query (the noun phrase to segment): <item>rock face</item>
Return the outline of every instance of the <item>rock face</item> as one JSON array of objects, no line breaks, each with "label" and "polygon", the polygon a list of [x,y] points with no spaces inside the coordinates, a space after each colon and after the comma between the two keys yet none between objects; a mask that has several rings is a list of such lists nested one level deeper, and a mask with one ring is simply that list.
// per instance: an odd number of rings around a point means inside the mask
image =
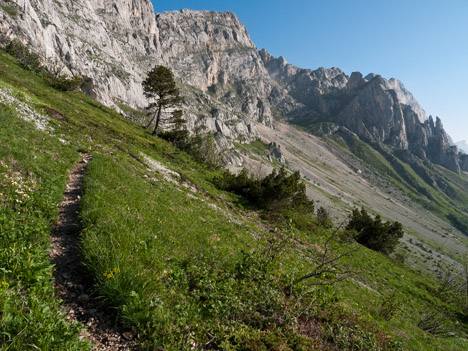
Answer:
[{"label": "rock face", "polygon": [[275,142],[271,142],[268,146],[267,155],[270,161],[272,161],[274,159],[279,162],[281,163],[285,163],[286,161],[282,153],[281,149],[281,145],[280,145]]},{"label": "rock face", "polygon": [[260,57],[245,28],[233,13],[183,10],[155,15],[151,0],[13,0],[0,2],[13,8],[17,14],[13,16],[0,9],[0,32],[8,38],[18,38],[44,57],[45,61],[61,60],[66,71],[84,76],[87,82],[86,93],[109,106],[117,106],[123,103],[142,110],[147,104],[140,83],[154,65],[167,65],[174,71],[183,93],[185,117],[191,129],[200,128],[218,132],[224,136],[224,144],[231,138],[246,141],[255,140],[258,135],[252,121],[272,126],[272,116],[263,86],[268,85],[269,79]]},{"label": "rock face", "polygon": [[[67,72],[84,76],[87,83],[85,92],[107,105],[116,106],[123,104],[139,109],[147,105],[140,83],[154,65],[166,65],[172,69],[182,90],[185,117],[191,130],[205,129],[216,132],[221,146],[230,146],[232,140],[248,142],[257,139],[258,133],[253,122],[258,122],[273,127],[273,116],[286,119],[290,122],[329,134],[337,130],[336,125],[349,129],[365,140],[386,144],[397,149],[408,150],[418,157],[440,164],[456,172],[462,169],[468,170],[455,149],[449,146],[446,134],[439,119],[428,118],[411,93],[396,79],[385,80],[381,76],[372,74],[365,77],[356,72],[348,76],[338,68],[310,70],[301,69],[287,63],[282,57],[274,58],[264,50],[258,51],[243,25],[233,13],[185,10],[155,14],[150,0],[0,0],[0,33],[9,39],[18,38],[44,57],[45,61],[60,60]],[[326,120],[327,126],[319,125]],[[8,7],[14,11],[4,11]]]},{"label": "rock face", "polygon": [[460,157],[456,147],[451,146],[446,133],[438,116],[435,123],[432,117],[427,118],[425,113],[413,96],[400,81],[394,79],[386,80],[379,75],[371,74],[364,78],[360,72],[354,72],[349,77],[337,68],[312,70],[301,69],[289,64],[282,58],[274,58],[262,49],[261,55],[271,77],[283,87],[292,102],[279,93],[270,94],[270,103],[284,114],[290,122],[303,126],[316,133],[329,135],[339,129],[330,126],[330,122],[348,129],[355,133],[362,139],[372,143],[382,143],[398,150],[407,150],[422,159],[431,161],[458,173],[462,170],[467,170],[464,162],[460,162]]}]

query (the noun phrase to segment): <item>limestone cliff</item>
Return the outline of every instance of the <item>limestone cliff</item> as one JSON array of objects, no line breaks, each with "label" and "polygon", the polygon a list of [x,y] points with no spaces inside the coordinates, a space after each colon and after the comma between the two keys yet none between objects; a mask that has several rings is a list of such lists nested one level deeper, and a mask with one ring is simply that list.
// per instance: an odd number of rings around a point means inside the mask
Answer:
[{"label": "limestone cliff", "polygon": [[265,84],[264,79],[267,75],[260,57],[245,28],[233,13],[183,10],[155,15],[151,0],[12,0],[4,3],[15,10],[15,16],[0,9],[1,34],[9,38],[18,38],[44,57],[45,61],[60,60],[69,72],[85,76],[87,83],[86,92],[107,105],[114,106],[122,102],[136,108],[143,108],[147,103],[143,95],[141,83],[149,69],[158,64],[166,65],[172,68],[184,93],[185,116],[191,129],[199,127],[218,132],[228,138],[250,141],[258,137],[251,120],[272,126],[272,115],[263,89],[257,89]]},{"label": "limestone cliff", "polygon": [[[274,91],[269,100],[273,106],[282,111],[287,119],[292,123],[323,132],[327,129],[328,133],[337,132],[338,128],[330,128],[329,122],[345,127],[355,133],[361,138],[372,143],[382,143],[398,150],[408,150],[421,159],[427,159],[458,173],[462,170],[467,170],[464,162],[460,162],[460,156],[455,147],[450,146],[447,135],[439,118],[434,122],[432,117],[427,118],[425,113],[412,94],[396,79],[387,80],[379,75],[371,74],[364,78],[361,73],[355,72],[348,76],[338,68],[310,70],[301,69],[289,64],[282,58],[274,58],[262,49],[261,55],[271,78],[285,89],[282,96]],[[297,103],[285,104],[285,94]]]},{"label": "limestone cliff", "polygon": [[[230,145],[230,140],[251,141],[258,137],[253,121],[272,127],[274,110],[275,116],[303,126],[310,127],[326,121],[350,129],[366,141],[382,143],[401,150],[408,150],[418,157],[440,164],[456,172],[466,168],[456,150],[449,146],[446,134],[439,119],[428,118],[411,93],[396,79],[387,80],[378,75],[363,76],[356,72],[348,76],[338,68],[310,70],[302,69],[287,63],[282,57],[274,58],[264,50],[259,52],[251,40],[245,27],[233,13],[185,10],[155,14],[150,0],[0,0],[0,29],[3,37],[18,38],[49,61],[60,60],[68,72],[84,76],[86,80],[85,92],[107,105],[118,106],[121,102],[141,110],[147,103],[142,92],[141,83],[149,69],[158,64],[169,66],[174,72],[183,93],[184,113],[190,129],[206,129],[217,132],[222,146]],[[337,130],[329,125],[318,129]]]}]

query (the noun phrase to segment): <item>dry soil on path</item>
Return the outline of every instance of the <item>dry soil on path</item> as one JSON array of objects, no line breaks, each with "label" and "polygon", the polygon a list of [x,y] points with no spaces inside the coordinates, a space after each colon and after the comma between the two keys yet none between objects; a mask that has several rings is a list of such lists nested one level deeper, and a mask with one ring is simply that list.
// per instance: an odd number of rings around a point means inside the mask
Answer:
[{"label": "dry soil on path", "polygon": [[81,323],[85,328],[82,333],[83,337],[95,345],[92,350],[98,351],[131,350],[137,349],[136,344],[133,340],[133,335],[127,331],[119,330],[107,312],[101,307],[92,291],[92,286],[81,265],[79,249],[79,237],[81,228],[79,218],[79,212],[82,196],[85,171],[91,156],[86,154],[81,154],[82,160],[76,164],[70,173],[68,182],[59,211],[59,219],[54,228],[51,238],[52,246],[50,252],[51,261],[55,266],[55,286],[57,293],[57,299],[63,300],[63,307],[69,320],[75,320]]}]

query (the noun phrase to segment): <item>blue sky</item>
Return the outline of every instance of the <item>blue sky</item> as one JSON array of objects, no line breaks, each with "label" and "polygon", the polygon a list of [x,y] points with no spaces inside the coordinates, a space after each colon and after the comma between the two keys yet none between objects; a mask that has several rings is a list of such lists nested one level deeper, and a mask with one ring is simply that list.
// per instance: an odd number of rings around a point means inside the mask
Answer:
[{"label": "blue sky", "polygon": [[303,68],[339,67],[348,74],[358,70],[365,75],[372,72],[380,74],[386,78],[398,78],[411,91],[427,113],[441,118],[445,128],[455,141],[468,140],[468,0],[261,0],[152,0],[156,13],[187,8],[198,10],[233,11],[245,25],[253,41],[260,49],[265,47],[273,56],[283,56],[289,62]]}]

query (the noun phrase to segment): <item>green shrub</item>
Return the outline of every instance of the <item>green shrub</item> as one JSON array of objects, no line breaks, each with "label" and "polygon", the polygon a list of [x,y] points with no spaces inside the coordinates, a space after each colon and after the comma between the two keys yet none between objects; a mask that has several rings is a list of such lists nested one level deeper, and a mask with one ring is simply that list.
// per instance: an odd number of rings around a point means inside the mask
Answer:
[{"label": "green shrub", "polygon": [[447,217],[447,218],[455,227],[461,231],[466,235],[468,235],[468,217],[466,216],[461,215],[457,213],[450,213]]},{"label": "green shrub", "polygon": [[18,14],[17,10],[13,7],[5,5],[0,5],[0,8],[11,17],[15,18]]},{"label": "green shrub", "polygon": [[375,334],[367,331],[358,326],[353,326],[349,325],[345,322],[338,322],[329,326],[329,332],[332,339],[335,345],[340,349],[350,350],[354,351],[363,350],[373,350],[377,351],[382,349],[378,344]]},{"label": "green shrub", "polygon": [[241,195],[260,208],[272,211],[281,211],[289,209],[301,209],[307,212],[312,213],[314,209],[314,205],[313,201],[307,198],[305,185],[301,180],[300,173],[297,171],[289,176],[283,167],[278,172],[275,168],[271,174],[262,179],[256,179],[244,169],[237,176],[227,171],[221,177],[216,179],[215,182],[219,188],[237,193]]},{"label": "green shrub", "polygon": [[196,134],[192,136],[190,134],[186,129],[175,129],[171,131],[166,131],[158,133],[158,136],[172,143],[173,145],[191,155],[197,162],[205,165],[212,169],[218,169],[224,166],[226,164],[223,160],[223,152],[217,147],[214,135],[211,133]]},{"label": "green shrub", "polygon": [[211,133],[206,133],[204,134],[197,134],[189,140],[190,142],[187,148],[189,152],[195,159],[197,161],[209,166],[210,168],[214,169],[218,169],[224,166],[223,155],[221,150],[219,150],[216,144],[214,135]]},{"label": "green shrub", "polygon": [[52,62],[51,67],[47,68],[41,64],[40,56],[29,51],[29,49],[18,40],[12,40],[5,46],[5,51],[17,59],[20,66],[41,76],[48,85],[58,90],[65,91],[71,91],[77,89],[83,82],[83,78],[77,75],[69,76],[61,73],[61,71],[57,62]]},{"label": "green shrub", "polygon": [[404,233],[401,223],[397,222],[383,222],[378,214],[375,218],[371,217],[363,207],[360,212],[357,208],[355,208],[349,218],[349,222],[346,228],[348,230],[356,230],[355,240],[359,243],[373,250],[383,253],[387,255],[393,252],[400,239],[401,239]]},{"label": "green shrub", "polygon": [[433,335],[440,337],[451,337],[455,336],[450,320],[450,313],[442,309],[436,310],[428,311],[421,315],[417,326],[421,329]]},{"label": "green shrub", "polygon": [[379,310],[379,316],[387,320],[391,320],[394,315],[398,312],[400,308],[401,302],[398,298],[397,294],[395,292],[385,297],[381,303]]},{"label": "green shrub", "polygon": [[65,91],[72,91],[80,87],[83,82],[83,78],[79,76],[75,75],[70,77],[64,74],[55,74],[48,71],[43,72],[42,76],[46,83],[50,86],[58,90]]},{"label": "green shrub", "polygon": [[326,228],[331,228],[333,225],[333,223],[329,213],[324,207],[321,207],[317,209],[317,211],[316,216],[318,224]]},{"label": "green shrub", "polygon": [[5,47],[5,51],[12,56],[18,59],[18,63],[21,67],[25,69],[36,73],[40,72],[43,68],[41,64],[39,55],[30,52],[26,46],[22,44],[19,40],[13,40]]},{"label": "green shrub", "polygon": [[180,130],[162,131],[158,133],[158,136],[172,143],[173,145],[182,150],[187,151],[189,150],[189,148],[191,137],[189,131],[185,129]]}]

